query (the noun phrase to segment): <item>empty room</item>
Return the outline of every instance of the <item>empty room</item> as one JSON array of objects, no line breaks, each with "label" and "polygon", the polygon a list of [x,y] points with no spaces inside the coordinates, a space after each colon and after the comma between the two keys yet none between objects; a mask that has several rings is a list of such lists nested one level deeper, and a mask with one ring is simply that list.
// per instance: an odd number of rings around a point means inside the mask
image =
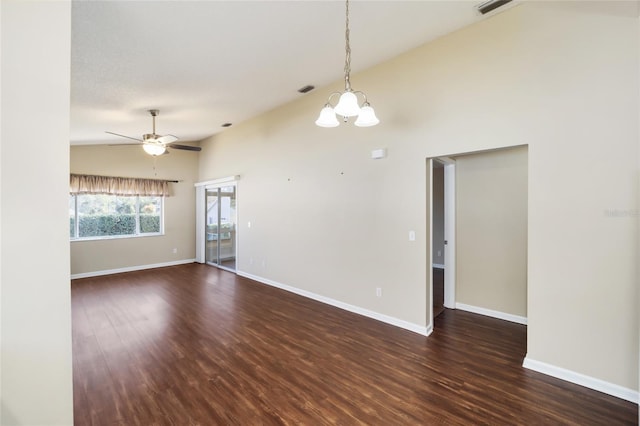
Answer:
[{"label": "empty room", "polygon": [[640,2],[632,1],[68,1],[0,2],[1,81],[0,220],[1,425],[319,425],[544,424],[617,425],[638,424],[640,341],[638,280],[640,157]]}]

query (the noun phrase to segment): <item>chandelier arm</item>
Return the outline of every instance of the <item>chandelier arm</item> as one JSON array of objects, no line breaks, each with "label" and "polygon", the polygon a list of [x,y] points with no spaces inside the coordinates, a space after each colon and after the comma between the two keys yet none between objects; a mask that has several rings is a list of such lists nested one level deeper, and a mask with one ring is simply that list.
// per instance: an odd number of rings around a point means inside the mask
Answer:
[{"label": "chandelier arm", "polygon": [[331,99],[335,96],[339,96],[338,97],[342,94],[339,92],[332,92],[334,93],[330,94],[325,105],[326,106],[334,107],[336,106],[331,103]]},{"label": "chandelier arm", "polygon": [[351,65],[351,55],[350,40],[349,17],[349,0],[346,0],[346,8],[345,31],[345,64],[344,68],[345,78],[345,91],[351,91],[350,77]]},{"label": "chandelier arm", "polygon": [[364,92],[360,91],[354,91],[352,92],[356,95],[360,94],[364,98],[364,102],[363,102],[362,106],[369,105],[366,94]]}]

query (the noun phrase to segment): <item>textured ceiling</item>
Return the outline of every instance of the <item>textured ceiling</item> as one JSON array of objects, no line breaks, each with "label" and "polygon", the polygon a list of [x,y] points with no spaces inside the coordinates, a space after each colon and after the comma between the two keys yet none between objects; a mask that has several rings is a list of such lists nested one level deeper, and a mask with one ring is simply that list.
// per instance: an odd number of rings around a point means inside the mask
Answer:
[{"label": "textured ceiling", "polygon": [[[183,141],[197,141],[224,130],[220,125],[228,121],[236,124],[302,96],[296,89],[312,83],[317,89],[342,78],[344,58],[344,3],[337,1],[73,1],[72,25],[71,144],[127,143],[127,140],[108,135],[107,131],[138,137],[151,131],[151,119],[146,110],[155,108],[161,111],[157,121],[157,133],[177,135]],[[351,7],[352,72],[367,68],[440,36],[482,19],[475,9],[476,1],[353,1]]]}]

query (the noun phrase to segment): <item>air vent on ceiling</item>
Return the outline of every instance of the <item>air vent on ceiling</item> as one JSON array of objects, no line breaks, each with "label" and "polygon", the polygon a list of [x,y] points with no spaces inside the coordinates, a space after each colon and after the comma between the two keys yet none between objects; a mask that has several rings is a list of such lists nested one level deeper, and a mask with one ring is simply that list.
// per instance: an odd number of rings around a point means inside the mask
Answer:
[{"label": "air vent on ceiling", "polygon": [[303,93],[307,93],[314,89],[315,87],[312,85],[307,85],[303,87],[299,89],[298,88],[298,92]]},{"label": "air vent on ceiling", "polygon": [[511,2],[512,0],[492,0],[485,2],[477,6],[477,10],[483,15],[484,15]]}]

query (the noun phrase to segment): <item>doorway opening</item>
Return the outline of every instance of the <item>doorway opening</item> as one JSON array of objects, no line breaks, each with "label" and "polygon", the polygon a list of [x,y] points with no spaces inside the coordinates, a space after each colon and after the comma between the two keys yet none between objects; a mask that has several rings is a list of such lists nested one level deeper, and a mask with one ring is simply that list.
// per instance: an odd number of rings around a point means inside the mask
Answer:
[{"label": "doorway opening", "polygon": [[444,162],[434,159],[433,163],[432,196],[433,209],[432,214],[432,268],[433,296],[432,300],[433,314],[434,319],[444,312],[444,288],[445,266],[444,261],[445,255],[444,250],[445,242],[444,229],[445,231],[444,178]]},{"label": "doorway opening", "polygon": [[429,235],[427,255],[429,303],[431,326],[435,317],[447,308],[463,310],[526,325],[527,321],[528,171],[528,151],[526,145],[479,152],[457,154],[453,157],[430,158],[427,162],[427,174],[428,204],[427,211]]},{"label": "doorway opening", "polygon": [[431,221],[431,254],[432,306],[433,319],[443,313],[445,308],[455,309],[455,160],[447,157],[432,158],[431,177],[431,209],[430,213]]}]

